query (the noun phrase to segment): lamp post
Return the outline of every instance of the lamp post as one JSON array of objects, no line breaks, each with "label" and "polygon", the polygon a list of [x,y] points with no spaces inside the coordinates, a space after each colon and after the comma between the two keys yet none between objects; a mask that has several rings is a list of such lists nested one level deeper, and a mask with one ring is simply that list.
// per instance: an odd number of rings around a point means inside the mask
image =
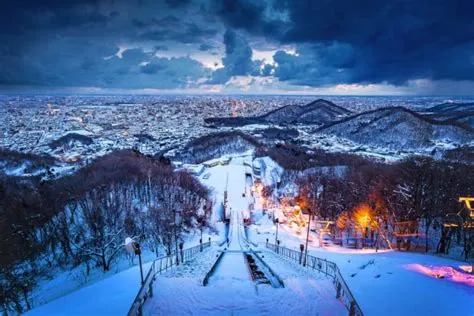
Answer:
[{"label": "lamp post", "polygon": [[303,266],[306,266],[307,257],[308,249],[309,234],[310,230],[311,216],[311,211],[312,210],[308,209],[308,224],[306,240],[305,253]]},{"label": "lamp post", "polygon": [[275,241],[275,245],[277,244],[278,238],[278,233],[279,219],[277,218],[275,219],[276,225],[276,232]]},{"label": "lamp post", "polygon": [[141,278],[141,282],[142,286],[144,284],[143,271],[142,266],[141,251],[140,244],[138,242],[134,242],[133,247],[134,245],[135,254],[138,255],[139,259],[140,272]]},{"label": "lamp post", "polygon": [[138,255],[139,259],[139,263],[141,280],[141,283],[143,286],[144,282],[143,273],[141,255],[141,251],[140,244],[137,242],[132,239],[134,238],[126,237],[124,245],[128,253]]},{"label": "lamp post", "polygon": [[184,263],[183,247],[183,242],[180,242],[179,247],[181,255],[181,263]]}]

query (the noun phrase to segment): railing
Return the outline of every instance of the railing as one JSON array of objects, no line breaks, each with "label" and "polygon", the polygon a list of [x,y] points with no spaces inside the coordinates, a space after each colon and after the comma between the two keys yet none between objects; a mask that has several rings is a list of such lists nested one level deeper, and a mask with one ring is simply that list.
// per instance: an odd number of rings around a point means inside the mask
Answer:
[{"label": "railing", "polygon": [[336,290],[336,298],[340,299],[348,310],[350,316],[363,316],[363,313],[355,298],[352,294],[339,269],[336,263],[310,255],[304,256],[302,251],[298,251],[275,245],[270,243],[266,243],[266,247],[271,250],[280,255],[295,261],[302,265],[325,274],[333,279]]},{"label": "railing", "polygon": [[213,273],[214,273],[223,257],[223,256],[225,253],[223,250],[219,255],[217,259],[214,263],[211,268],[206,274],[202,282],[203,286],[207,286],[210,278]]},{"label": "railing", "polygon": [[159,274],[173,266],[183,263],[191,259],[196,254],[200,252],[204,249],[210,247],[211,241],[186,249],[179,251],[178,254],[174,252],[167,256],[161,257],[153,261],[144,281],[138,292],[138,293],[129,310],[128,316],[141,316],[144,303],[145,303],[148,298],[153,296],[153,283],[156,279],[156,275]]}]

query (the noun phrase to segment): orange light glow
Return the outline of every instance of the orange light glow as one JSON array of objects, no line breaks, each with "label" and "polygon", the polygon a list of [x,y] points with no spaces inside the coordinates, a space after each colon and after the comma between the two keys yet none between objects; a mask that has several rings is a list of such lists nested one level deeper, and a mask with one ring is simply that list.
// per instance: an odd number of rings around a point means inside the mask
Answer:
[{"label": "orange light glow", "polygon": [[353,215],[353,217],[357,227],[362,230],[363,230],[367,228],[375,228],[379,225],[378,224],[375,220],[375,218],[374,213],[370,206],[366,203],[360,203],[355,209]]},{"label": "orange light glow", "polygon": [[[474,217],[474,197],[460,197],[459,200],[460,203],[464,202],[467,209],[471,211],[470,215],[473,219]],[[470,204],[473,203],[472,205]]]}]

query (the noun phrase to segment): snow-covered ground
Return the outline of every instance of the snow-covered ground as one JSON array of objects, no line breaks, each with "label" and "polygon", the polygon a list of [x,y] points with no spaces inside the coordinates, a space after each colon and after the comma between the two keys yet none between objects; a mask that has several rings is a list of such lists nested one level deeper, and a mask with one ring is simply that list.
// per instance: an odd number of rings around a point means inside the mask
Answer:
[{"label": "snow-covered ground", "polygon": [[[429,254],[425,254],[384,250],[377,252],[371,249],[361,250],[348,249],[337,246],[320,248],[316,234],[310,233],[310,241],[309,254],[335,262],[339,267],[347,284],[366,315],[474,315],[474,277],[461,270],[467,263],[440,257]],[[272,222],[266,216],[259,221],[259,226],[254,225],[250,231],[250,238],[254,241],[258,241],[263,248],[267,237],[272,244],[275,240],[276,229]],[[281,245],[298,251],[300,244],[305,242],[306,233],[291,229],[284,225],[280,225],[278,235]]]},{"label": "snow-covered ground", "polygon": [[[140,287],[140,275],[138,265],[106,279],[81,289],[30,311],[25,314],[31,316],[60,315],[98,315],[105,316],[126,315]],[[150,264],[143,265],[145,271],[149,270]]]},{"label": "snow-covered ground", "polygon": [[[346,315],[347,311],[341,302],[335,299],[335,291],[332,282],[322,275],[282,258],[266,249],[264,245],[267,238],[273,243],[275,239],[276,228],[269,216],[258,209],[251,215],[256,221],[249,230],[250,241],[259,243],[257,250],[266,262],[284,282],[285,288],[274,288],[268,285],[252,282],[241,250],[246,248],[242,238],[242,219],[253,201],[245,176],[245,167],[242,162],[247,158],[234,159],[229,165],[209,168],[203,174],[209,173],[209,177],[199,179],[212,189],[216,205],[223,201],[224,192],[227,187],[231,222],[230,234],[231,238],[230,252],[224,255],[223,260],[206,287],[202,286],[202,280],[222,250],[214,246],[198,255],[191,261],[158,276],[154,286],[154,297],[145,304],[145,315],[279,315],[283,314],[308,315]],[[309,254],[337,263],[350,289],[366,315],[474,315],[474,278],[460,270],[466,263],[430,255],[392,251],[355,250],[336,247],[319,248],[317,234],[310,232]],[[139,275],[137,266],[96,283],[30,311],[29,315],[125,315],[139,289]],[[283,246],[296,250],[305,239],[307,230],[280,225],[278,234]],[[224,224],[219,222],[219,217],[214,214],[213,219],[223,241],[225,233]]]},{"label": "snow-covered ground", "polygon": [[[324,247],[319,247],[319,239],[316,233],[310,231],[309,240],[309,254],[335,262],[339,266],[344,278],[363,311],[367,315],[474,315],[474,275],[470,275],[462,270],[468,263],[426,254],[385,250],[376,251],[371,249],[358,250],[343,248],[338,246]],[[264,215],[260,209],[256,209],[252,215],[256,222],[249,231],[249,237],[254,242],[258,242],[263,248],[267,238],[270,243],[275,243],[276,227],[268,213]],[[305,244],[306,236],[306,228],[291,227],[286,224],[280,224],[278,230],[278,238],[283,246],[298,251],[300,244]],[[256,206],[260,204],[257,199]]]},{"label": "snow-covered ground", "polygon": [[[145,309],[145,315],[282,315],[286,314],[303,315],[346,315],[347,312],[341,302],[335,299],[335,293],[329,280],[316,278],[302,272],[287,278],[281,276],[285,284],[285,288],[274,288],[268,285],[262,285],[256,286],[248,277],[244,279],[232,265],[225,268],[227,275],[220,275],[221,279],[214,281],[204,288],[200,283],[202,276],[197,275],[193,277],[168,277],[158,278],[155,284],[156,294]],[[288,268],[280,268],[281,260],[276,259],[278,270],[287,270],[291,271],[292,265]],[[236,276],[232,276],[235,270]],[[242,254],[231,254],[234,256]]]},{"label": "snow-covered ground", "polygon": [[[63,296],[74,292],[98,282],[108,279],[116,274],[129,269],[138,265],[138,258],[136,257],[131,263],[128,259],[124,258],[115,263],[115,264],[111,270],[105,273],[99,268],[91,269],[89,275],[86,274],[86,268],[82,265],[66,270],[56,269],[58,270],[50,273],[55,277],[52,279],[44,279],[40,281],[38,287],[33,292],[30,299],[34,308],[57,299]],[[144,263],[150,262],[155,258],[155,254],[148,251],[144,251],[142,257]]]},{"label": "snow-covered ground", "polygon": [[[54,271],[50,271],[50,275],[55,275],[52,279],[47,278],[40,280],[37,288],[32,293],[30,299],[33,309],[58,299],[66,295],[73,294],[85,287],[89,287],[97,282],[101,282],[106,280],[123,271],[138,267],[138,257],[134,256],[133,261],[126,257],[120,257],[114,263],[110,271],[105,272],[100,268],[92,268],[87,275],[85,265],[80,265],[73,268],[65,269],[57,269]],[[200,232],[197,230],[185,236],[184,248],[188,248],[199,245]],[[145,248],[142,253],[142,259],[143,263],[148,263],[157,258],[156,253],[152,252]],[[203,230],[203,241],[207,242],[210,237],[212,242],[218,241],[220,237],[215,235],[215,233],[208,230]],[[165,255],[164,251],[157,256]]]},{"label": "snow-covered ground", "polygon": [[[428,268],[433,267],[458,267],[464,264],[458,261],[438,257],[431,255],[390,251],[376,253],[372,251],[352,251],[346,252],[338,247],[330,250],[317,249],[311,250],[310,254],[330,260],[337,263],[341,270],[345,279],[366,315],[413,315],[415,310],[417,315],[474,315],[474,276],[472,276],[470,285],[448,277],[444,278],[437,278],[433,275],[426,275],[417,268],[421,266]],[[464,273],[465,278],[469,278],[468,274]]]},{"label": "snow-covered ground", "polygon": [[[363,311],[367,315],[474,315],[474,276],[462,271],[470,264],[463,262],[426,254],[382,250],[376,253],[373,249],[360,250],[348,249],[336,246],[322,248],[319,244],[319,236],[313,232],[309,233],[309,254],[335,262],[339,266],[344,278]],[[254,242],[258,242],[263,248],[267,238],[270,243],[275,243],[277,230],[270,213],[265,214],[257,207],[262,204],[256,196],[256,208],[252,214],[252,218],[255,222],[249,230],[249,238]],[[306,227],[301,228],[281,223],[278,228],[278,238],[281,242],[281,246],[296,250],[306,241]],[[271,172],[271,168],[279,168],[267,162],[268,167],[266,172]],[[270,179],[264,178],[264,182]]]},{"label": "snow-covered ground", "polygon": [[260,249],[263,258],[285,283],[285,288],[274,288],[267,284],[258,284],[252,281],[249,269],[245,261],[243,253],[248,248],[243,239],[242,219],[248,209],[249,203],[253,201],[245,177],[245,166],[235,159],[230,165],[214,167],[207,170],[211,175],[203,182],[214,188],[215,195],[223,195],[226,187],[228,188],[228,204],[230,209],[231,223],[228,251],[223,256],[221,261],[212,275],[207,286],[202,286],[202,281],[207,271],[198,267],[206,266],[210,269],[210,258],[215,262],[215,257],[198,256],[191,264],[193,268],[188,270],[196,273],[183,275],[179,271],[182,267],[158,277],[155,283],[156,294],[145,306],[145,315],[279,315],[293,313],[297,315],[345,315],[347,312],[343,304],[335,298],[335,290],[330,280],[322,276],[300,268],[292,263],[285,261],[264,249]]}]

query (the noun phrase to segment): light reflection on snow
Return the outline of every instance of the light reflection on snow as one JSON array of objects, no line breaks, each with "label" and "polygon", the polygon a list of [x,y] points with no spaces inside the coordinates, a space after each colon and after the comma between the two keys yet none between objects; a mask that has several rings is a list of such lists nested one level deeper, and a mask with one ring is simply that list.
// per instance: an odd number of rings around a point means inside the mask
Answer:
[{"label": "light reflection on snow", "polygon": [[415,271],[434,278],[445,279],[453,282],[465,284],[469,286],[474,286],[474,275],[468,273],[460,272],[464,270],[465,266],[459,266],[460,271],[450,266],[427,266],[419,264],[409,264],[404,266],[408,270]]},{"label": "light reflection on snow", "polygon": [[337,246],[326,246],[325,245],[324,250],[331,252],[345,254],[376,254],[392,252],[394,250],[388,249],[380,249],[376,250],[372,248],[356,249],[348,248]]},{"label": "light reflection on snow", "polygon": [[464,265],[462,265],[458,267],[460,268],[460,269],[468,273],[472,273],[473,272],[472,270],[472,266]]}]

